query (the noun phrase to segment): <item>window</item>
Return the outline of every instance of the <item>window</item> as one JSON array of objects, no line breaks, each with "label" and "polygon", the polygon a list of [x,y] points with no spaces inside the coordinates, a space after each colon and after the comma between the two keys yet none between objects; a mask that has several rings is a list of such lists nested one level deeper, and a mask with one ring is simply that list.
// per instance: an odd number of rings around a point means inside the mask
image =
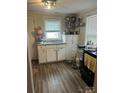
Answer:
[{"label": "window", "polygon": [[46,39],[49,40],[61,40],[61,21],[57,19],[49,19],[45,20],[45,29]]},{"label": "window", "polygon": [[86,20],[86,35],[85,40],[86,38],[86,44],[89,40],[90,41],[94,42],[92,43],[96,45],[97,41],[97,15],[91,15],[93,16],[88,16]]}]

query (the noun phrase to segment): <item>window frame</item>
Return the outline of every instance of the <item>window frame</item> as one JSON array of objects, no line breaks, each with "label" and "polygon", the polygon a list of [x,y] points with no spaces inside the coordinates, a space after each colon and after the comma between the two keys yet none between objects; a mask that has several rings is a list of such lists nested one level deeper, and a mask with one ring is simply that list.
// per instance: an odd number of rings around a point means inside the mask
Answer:
[{"label": "window frame", "polygon": [[[86,17],[85,45],[87,45],[87,41],[90,41],[91,40],[96,45],[97,44],[97,14],[91,15]],[[91,24],[93,24],[93,23],[89,23],[91,21],[91,18],[92,20],[95,20],[96,24],[95,25],[96,25],[96,31],[95,34],[92,34],[89,31],[90,28],[89,28],[89,24],[91,25]],[[92,31],[94,31],[93,29]],[[94,18],[94,19],[93,19]],[[96,19],[96,20],[95,19]],[[95,27],[95,26],[94,26]],[[92,39],[91,39],[92,38]],[[93,41],[92,40],[93,40]]]},{"label": "window frame", "polygon": [[[45,37],[45,41],[62,41],[62,19],[58,17],[44,17],[44,31]],[[50,31],[46,31],[45,26],[45,21],[47,20],[59,20],[60,22],[60,31]],[[60,32],[60,38],[56,39],[49,39],[46,37],[46,33],[49,32]]]}]

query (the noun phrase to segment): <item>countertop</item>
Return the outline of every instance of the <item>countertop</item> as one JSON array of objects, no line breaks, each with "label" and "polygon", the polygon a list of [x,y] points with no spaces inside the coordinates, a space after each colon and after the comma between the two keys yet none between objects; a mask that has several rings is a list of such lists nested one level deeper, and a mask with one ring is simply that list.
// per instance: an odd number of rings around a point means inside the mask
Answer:
[{"label": "countertop", "polygon": [[66,42],[37,42],[37,45],[55,45],[66,44]]},{"label": "countertop", "polygon": [[93,57],[97,58],[97,51],[95,50],[84,50],[84,53],[86,53],[92,56]]}]

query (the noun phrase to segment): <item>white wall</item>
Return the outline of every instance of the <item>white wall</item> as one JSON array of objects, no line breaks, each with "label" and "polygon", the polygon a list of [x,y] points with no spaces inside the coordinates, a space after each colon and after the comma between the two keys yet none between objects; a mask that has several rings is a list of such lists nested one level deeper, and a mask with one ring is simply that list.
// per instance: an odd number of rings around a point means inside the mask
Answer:
[{"label": "white wall", "polygon": [[[28,46],[28,49],[27,54],[28,52],[27,57],[27,93],[35,93],[34,88],[33,74],[31,61],[31,57],[30,48]],[[27,40],[28,38],[27,42],[27,46],[31,45],[28,43],[30,43],[29,36],[27,36]]]},{"label": "white wall", "polygon": [[[64,15],[60,14],[45,14],[31,13],[28,12],[28,16],[27,14],[28,17],[27,18],[28,22],[27,20],[28,32],[29,36],[31,40],[30,41],[31,55],[31,59],[38,59],[38,53],[36,44],[34,45],[33,45],[35,41],[33,36],[31,34],[32,31],[34,31],[34,27],[37,26],[41,26],[43,31],[44,31],[44,22],[43,22],[45,17],[54,18],[58,18],[62,19],[62,31],[66,30],[64,28]],[[31,22],[32,19],[33,17],[33,22],[31,25],[32,20]]]},{"label": "white wall", "polygon": [[37,51],[35,43],[35,40],[32,34],[32,33],[34,30],[35,25],[36,25],[34,21],[34,16],[31,15],[27,17],[27,31],[28,39],[30,39],[29,42],[29,47],[31,55],[30,53],[31,57],[31,59],[37,59]]},{"label": "white wall", "polygon": [[[33,26],[34,27],[30,26],[30,30],[27,32],[32,33],[30,32],[34,30],[32,29],[36,26],[41,26],[43,30],[44,28],[44,22],[43,24],[44,17],[57,17],[62,19],[62,31],[66,30],[65,29],[64,22],[65,15],[63,14],[41,14],[30,12],[28,12],[28,20],[30,20],[30,17],[33,17]],[[86,22],[86,17],[92,15],[97,14],[97,9],[93,9],[93,10],[83,13],[85,12],[81,12],[77,14],[82,18],[83,16],[83,20],[85,24]],[[38,59],[38,55],[36,46],[31,47],[33,46],[32,45],[34,41],[34,38],[30,35],[32,34],[28,35],[32,38],[30,38],[31,40],[31,44],[30,45],[32,52],[31,51],[32,57],[32,59]],[[84,44],[85,42],[85,36],[86,26],[82,27],[80,29],[79,41],[79,44]]]}]

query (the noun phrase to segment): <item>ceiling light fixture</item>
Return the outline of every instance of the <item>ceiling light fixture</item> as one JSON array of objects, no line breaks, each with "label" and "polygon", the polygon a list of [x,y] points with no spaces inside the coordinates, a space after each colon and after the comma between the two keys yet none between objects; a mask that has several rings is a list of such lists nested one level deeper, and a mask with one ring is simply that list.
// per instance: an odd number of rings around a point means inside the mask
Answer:
[{"label": "ceiling light fixture", "polygon": [[45,9],[50,9],[55,8],[56,2],[58,0],[42,0],[42,4]]}]

